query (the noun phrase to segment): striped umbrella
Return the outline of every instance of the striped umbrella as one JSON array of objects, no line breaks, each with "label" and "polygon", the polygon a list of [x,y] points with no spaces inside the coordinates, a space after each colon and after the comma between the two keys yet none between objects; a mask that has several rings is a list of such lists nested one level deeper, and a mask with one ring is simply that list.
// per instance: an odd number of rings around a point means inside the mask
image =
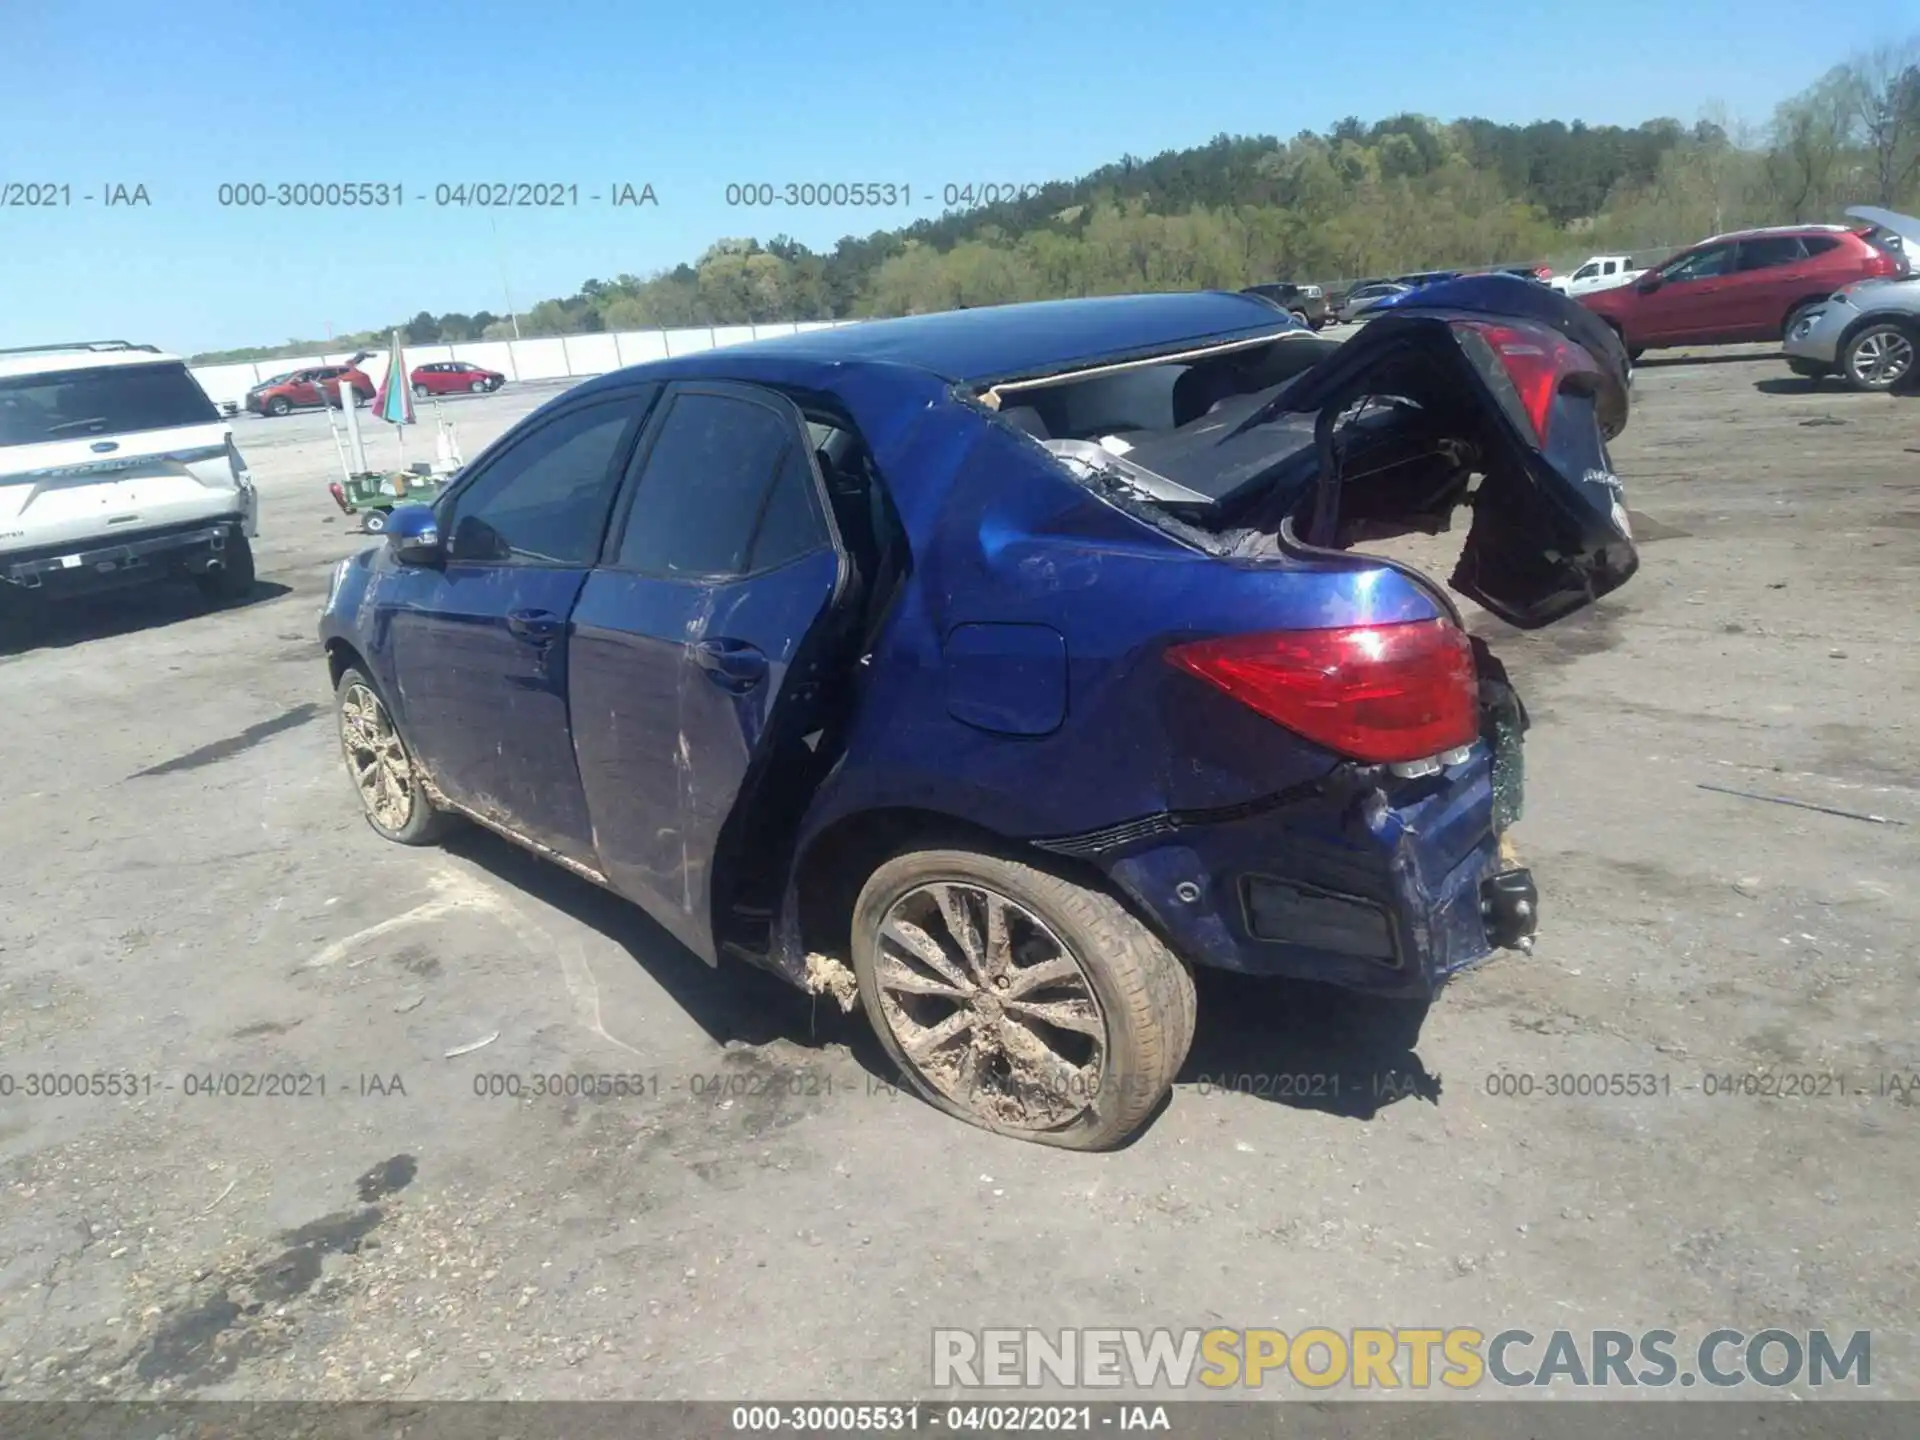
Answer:
[{"label": "striped umbrella", "polygon": [[405,370],[400,332],[396,329],[392,332],[390,352],[386,374],[374,400],[373,410],[377,417],[397,427],[416,423],[416,418],[411,389]]}]

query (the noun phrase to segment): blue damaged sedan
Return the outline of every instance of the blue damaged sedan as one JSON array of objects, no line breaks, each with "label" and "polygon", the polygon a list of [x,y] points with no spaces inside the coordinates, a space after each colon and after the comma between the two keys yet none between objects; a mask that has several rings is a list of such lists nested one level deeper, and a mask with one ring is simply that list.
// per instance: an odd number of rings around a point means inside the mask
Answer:
[{"label": "blue damaged sedan", "polygon": [[1042,302],[864,323],[638,365],[567,390],[488,447],[432,505],[397,508],[380,543],[339,563],[320,622],[346,766],[372,828],[397,843],[428,844],[458,821],[478,822],[640,905],[706,963],[737,957],[864,1011],[905,1078],[935,1107],[999,1133],[1079,1149],[1110,1148],[1140,1129],[1167,1094],[1195,1033],[1194,967],[1314,979],[1422,1007],[1462,968],[1532,941],[1539,902],[1505,834],[1520,810],[1523,704],[1443,583],[1364,545],[1470,516],[1450,587],[1523,629],[1550,624],[1626,583],[1638,564],[1607,446],[1628,416],[1625,353],[1577,304],[1507,276],[1431,286],[1342,344],[1316,338],[1258,299],[1210,291]]}]

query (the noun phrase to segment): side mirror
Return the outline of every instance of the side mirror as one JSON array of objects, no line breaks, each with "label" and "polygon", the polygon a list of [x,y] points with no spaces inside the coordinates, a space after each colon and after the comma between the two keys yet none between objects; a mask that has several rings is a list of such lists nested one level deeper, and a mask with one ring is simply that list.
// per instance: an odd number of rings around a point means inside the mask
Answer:
[{"label": "side mirror", "polygon": [[417,566],[438,566],[444,562],[445,552],[438,525],[438,518],[432,506],[423,504],[403,504],[395,507],[389,515],[385,531],[389,552],[402,564]]},{"label": "side mirror", "polygon": [[1658,290],[1664,282],[1658,271],[1647,275],[1636,283],[1635,288],[1639,293],[1648,294]]}]

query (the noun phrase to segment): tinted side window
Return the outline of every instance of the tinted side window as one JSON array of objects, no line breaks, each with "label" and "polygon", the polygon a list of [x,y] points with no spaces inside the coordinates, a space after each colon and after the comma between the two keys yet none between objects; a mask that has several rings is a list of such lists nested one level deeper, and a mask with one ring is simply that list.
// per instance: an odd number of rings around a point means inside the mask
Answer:
[{"label": "tinted side window", "polygon": [[1665,271],[1665,278],[1670,281],[1683,281],[1714,277],[1726,274],[1731,269],[1734,256],[1734,245],[1728,244],[1706,248],[1693,252],[1670,264]]},{"label": "tinted side window", "polygon": [[1839,240],[1832,235],[1802,237],[1802,242],[1808,255],[1815,256],[1830,252],[1838,246]]},{"label": "tinted side window", "polygon": [[811,470],[798,445],[790,445],[764,507],[750,553],[749,568],[754,572],[770,569],[823,547],[829,540],[816,508],[816,490]]},{"label": "tinted side window", "polygon": [[1743,272],[1763,269],[1790,264],[1802,258],[1804,254],[1800,239],[1794,236],[1769,236],[1745,241],[1740,244],[1739,269]]},{"label": "tinted side window", "polygon": [[[791,544],[796,528],[795,498],[811,508],[811,477],[799,452],[798,431],[788,418],[772,408],[734,397],[694,393],[677,396],[648,454],[627,519],[618,560],[621,566],[655,574],[724,576],[776,562],[767,558]],[[751,554],[762,513],[778,495],[775,524],[787,539],[770,529],[760,555]],[[804,484],[775,482],[796,472]]]},{"label": "tinted side window", "polygon": [[618,462],[624,435],[645,409],[638,402],[624,401],[585,407],[551,421],[514,443],[454,497],[450,552],[454,559],[471,562],[516,562],[591,565],[596,557],[619,476]]}]

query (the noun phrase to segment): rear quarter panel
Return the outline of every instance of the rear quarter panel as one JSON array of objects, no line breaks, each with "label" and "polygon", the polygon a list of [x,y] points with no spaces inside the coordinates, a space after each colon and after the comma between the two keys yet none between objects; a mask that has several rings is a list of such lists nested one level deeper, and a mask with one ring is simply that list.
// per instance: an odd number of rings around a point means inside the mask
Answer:
[{"label": "rear quarter panel", "polygon": [[[1236,631],[1431,618],[1433,603],[1409,581],[1393,572],[1322,570],[1270,562],[1227,562],[1202,553],[1110,505],[1063,474],[1037,444],[957,401],[930,415],[915,449],[900,460],[946,476],[906,519],[915,568],[866,666],[845,762],[816,801],[810,831],[860,809],[905,805],[946,813],[1018,839],[1072,834],[1167,810],[1237,804],[1324,774],[1335,759],[1212,692],[1161,658],[1168,640]],[[1064,715],[1046,734],[996,732],[978,723],[981,706],[953,703],[957,683],[971,701],[995,685],[1032,687],[1038,647],[1031,626],[1058,635]],[[958,628],[968,626],[964,679],[953,668],[947,644]],[[1023,627],[996,657],[992,629]],[[1033,713],[1014,695],[1008,713]]]}]

